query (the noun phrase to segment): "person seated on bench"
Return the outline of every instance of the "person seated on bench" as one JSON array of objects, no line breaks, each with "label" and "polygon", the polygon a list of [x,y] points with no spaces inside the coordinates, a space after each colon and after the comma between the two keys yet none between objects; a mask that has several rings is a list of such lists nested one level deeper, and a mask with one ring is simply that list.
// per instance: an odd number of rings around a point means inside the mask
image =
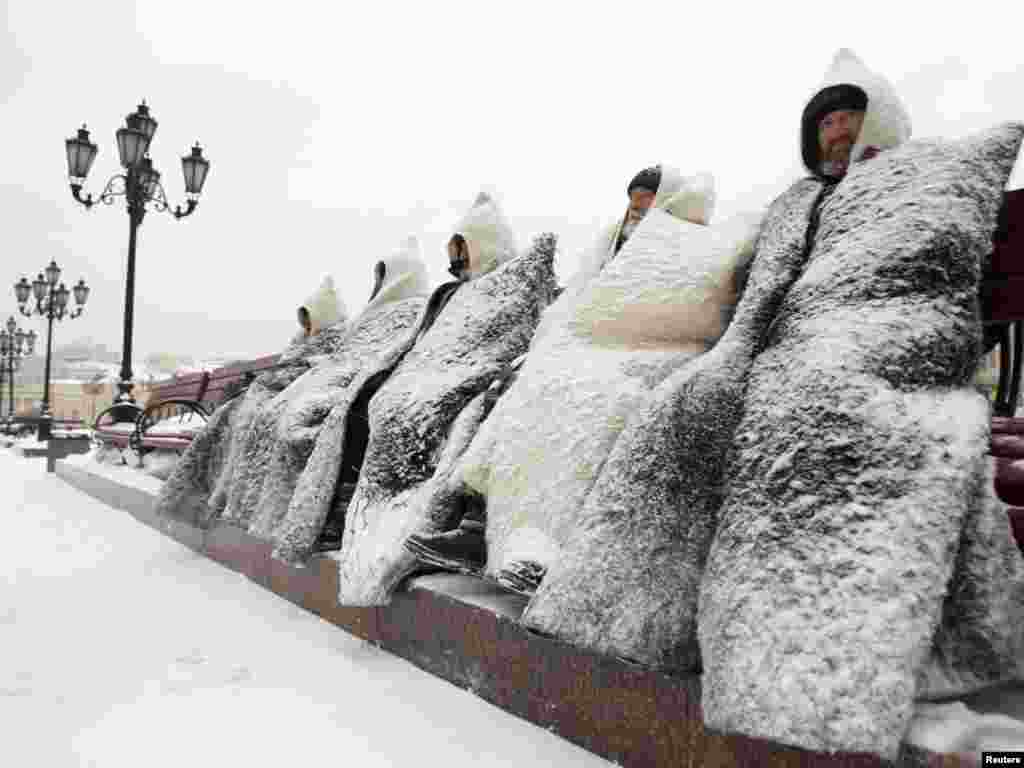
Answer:
[{"label": "person seated on bench", "polygon": [[329,276],[325,276],[320,286],[297,310],[298,322],[302,330],[297,340],[310,337],[314,335],[324,328],[332,325],[342,318],[339,299],[334,284],[333,279]]},{"label": "person seated on bench", "polygon": [[[627,209],[619,220],[601,230],[596,244],[584,258],[579,272],[568,288],[570,296],[560,302],[564,307],[596,275],[616,257],[661,193],[660,200],[665,203],[678,189],[679,180],[674,176],[666,181],[666,189],[661,189],[663,173],[661,164],[642,169],[634,175],[627,185]],[[485,507],[472,497],[468,497],[464,515],[456,528],[433,535],[412,535],[405,541],[405,546],[425,567],[479,574],[486,561],[485,529],[486,525]],[[503,375],[493,381],[486,394],[484,412],[485,419],[501,396],[512,384],[526,357],[522,355],[511,364]],[[533,574],[538,583],[543,570]],[[543,331],[539,328],[537,332],[538,337]]]},{"label": "person seated on bench", "polygon": [[316,547],[321,552],[340,549],[344,530],[344,513],[354,492],[369,442],[370,428],[368,411],[371,399],[386,382],[401,360],[433,326],[447,304],[460,287],[475,277],[488,273],[514,253],[514,238],[495,202],[487,193],[481,192],[466,215],[457,226],[446,246],[449,263],[448,271],[455,279],[442,284],[432,293],[415,333],[413,342],[393,364],[377,372],[365,382],[350,406],[345,427],[345,454],[334,501]]}]

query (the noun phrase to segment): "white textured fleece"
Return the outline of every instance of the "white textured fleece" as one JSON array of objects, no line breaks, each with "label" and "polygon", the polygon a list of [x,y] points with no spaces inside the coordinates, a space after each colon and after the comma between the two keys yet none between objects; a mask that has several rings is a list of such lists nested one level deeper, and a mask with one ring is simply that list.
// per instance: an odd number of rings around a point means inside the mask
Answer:
[{"label": "white textured fleece", "polygon": [[361,312],[360,316],[368,316],[384,304],[426,295],[430,291],[426,268],[418,238],[414,236],[409,236],[403,240],[392,254],[383,260],[386,268],[384,282],[380,290]]},{"label": "white textured fleece", "polygon": [[652,210],[612,262],[586,285],[576,299],[561,299],[546,312],[517,379],[498,402],[468,450],[460,469],[463,482],[487,499],[488,570],[497,571],[517,560],[530,560],[551,565],[576,527],[581,506],[624,426],[662,380],[701,353],[721,330],[722,301],[732,299],[732,266],[749,245],[749,227],[732,223],[720,231],[684,222],[662,210]]},{"label": "white textured fleece", "polygon": [[868,101],[860,133],[851,153],[851,163],[858,161],[869,146],[881,150],[890,149],[910,139],[912,128],[909,114],[888,80],[879,74],[871,71],[853,51],[847,48],[841,48],[836,53],[823,81],[813,92],[808,100],[826,87],[841,84],[856,85],[865,91]]},{"label": "white textured fleece", "polygon": [[[664,210],[651,210],[618,257],[608,264],[600,276],[581,292],[569,324],[575,335],[600,345],[623,345],[636,348],[684,343],[714,343],[724,330],[728,310],[735,302],[735,267],[753,246],[760,216],[733,217],[714,229],[674,217]],[[683,202],[694,210],[699,203],[692,199]]]},{"label": "white textured fleece", "polygon": [[336,291],[332,277],[328,275],[324,277],[322,282],[318,289],[299,306],[305,308],[309,314],[311,323],[311,335],[315,334],[324,329],[346,319],[347,311]]},{"label": "white textured fleece", "polygon": [[469,252],[470,268],[473,278],[490,272],[516,255],[517,246],[515,236],[497,202],[485,192],[480,192],[470,209],[457,224],[453,230],[453,234],[459,234],[466,240]]}]

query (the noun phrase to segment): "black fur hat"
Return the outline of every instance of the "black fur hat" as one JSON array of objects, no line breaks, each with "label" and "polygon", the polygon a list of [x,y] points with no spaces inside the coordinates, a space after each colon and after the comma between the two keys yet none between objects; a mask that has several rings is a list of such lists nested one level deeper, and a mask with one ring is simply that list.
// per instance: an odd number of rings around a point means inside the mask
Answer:
[{"label": "black fur hat", "polygon": [[868,97],[864,90],[852,84],[837,84],[821,90],[809,101],[804,110],[801,120],[801,145],[804,164],[812,174],[819,175],[818,124],[823,117],[833,111],[845,109],[863,111],[867,108]]},{"label": "black fur hat", "polygon": [[656,193],[660,184],[661,178],[661,166],[657,165],[643,169],[633,177],[627,188],[627,195],[631,194],[633,188],[642,188],[650,191]]}]

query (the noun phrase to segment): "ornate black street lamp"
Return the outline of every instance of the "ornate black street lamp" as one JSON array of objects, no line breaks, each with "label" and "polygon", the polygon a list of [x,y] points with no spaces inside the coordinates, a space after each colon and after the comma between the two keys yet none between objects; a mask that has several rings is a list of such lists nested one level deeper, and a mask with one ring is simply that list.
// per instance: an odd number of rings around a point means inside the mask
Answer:
[{"label": "ornate black street lamp", "polygon": [[98,150],[97,145],[90,141],[88,131],[84,125],[75,136],[66,140],[69,181],[73,197],[88,209],[98,201],[110,205],[118,195],[125,197],[129,219],[129,235],[122,363],[116,401],[133,404],[131,358],[132,354],[133,312],[137,229],[145,216],[147,202],[155,211],[171,213],[177,220],[190,215],[196,208],[210,166],[198,143],[181,159],[186,191],[186,207],[176,206],[172,212],[160,180],[160,174],[153,166],[148,153],[158,123],[150,114],[144,100],[134,113],[127,115],[125,126],[116,131],[120,162],[125,172],[111,177],[97,201],[90,195],[82,197],[82,188]]},{"label": "ornate black street lamp", "polygon": [[[82,315],[90,290],[82,279],[70,291],[62,281],[58,286],[61,270],[52,259],[44,274],[40,273],[35,281],[30,284],[24,276],[14,287],[20,312],[27,317],[37,314],[47,318],[48,324],[44,382],[44,393],[38,430],[38,440],[41,442],[50,439],[52,420],[49,403],[53,320],[73,319]],[[68,308],[68,299],[72,292],[77,306],[72,310]],[[35,308],[26,308],[31,294],[35,298]]]},{"label": "ornate black street lamp", "polygon": [[6,376],[9,389],[8,421],[14,416],[14,373],[19,370],[22,357],[32,356],[37,334],[33,331],[26,333],[18,326],[14,318],[10,317],[6,324],[6,329],[0,330],[0,408],[2,408],[3,392],[2,383]]}]

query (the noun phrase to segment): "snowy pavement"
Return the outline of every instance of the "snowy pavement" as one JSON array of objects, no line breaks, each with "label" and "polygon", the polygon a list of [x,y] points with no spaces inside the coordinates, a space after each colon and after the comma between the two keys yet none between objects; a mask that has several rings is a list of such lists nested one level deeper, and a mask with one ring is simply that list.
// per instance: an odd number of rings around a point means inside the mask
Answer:
[{"label": "snowy pavement", "polygon": [[1,450],[0,471],[4,491],[0,569],[0,765],[45,767],[284,766],[303,760],[361,766],[521,766],[525,765],[606,766],[610,763],[359,640],[115,510],[84,495],[45,470],[45,462]]}]

